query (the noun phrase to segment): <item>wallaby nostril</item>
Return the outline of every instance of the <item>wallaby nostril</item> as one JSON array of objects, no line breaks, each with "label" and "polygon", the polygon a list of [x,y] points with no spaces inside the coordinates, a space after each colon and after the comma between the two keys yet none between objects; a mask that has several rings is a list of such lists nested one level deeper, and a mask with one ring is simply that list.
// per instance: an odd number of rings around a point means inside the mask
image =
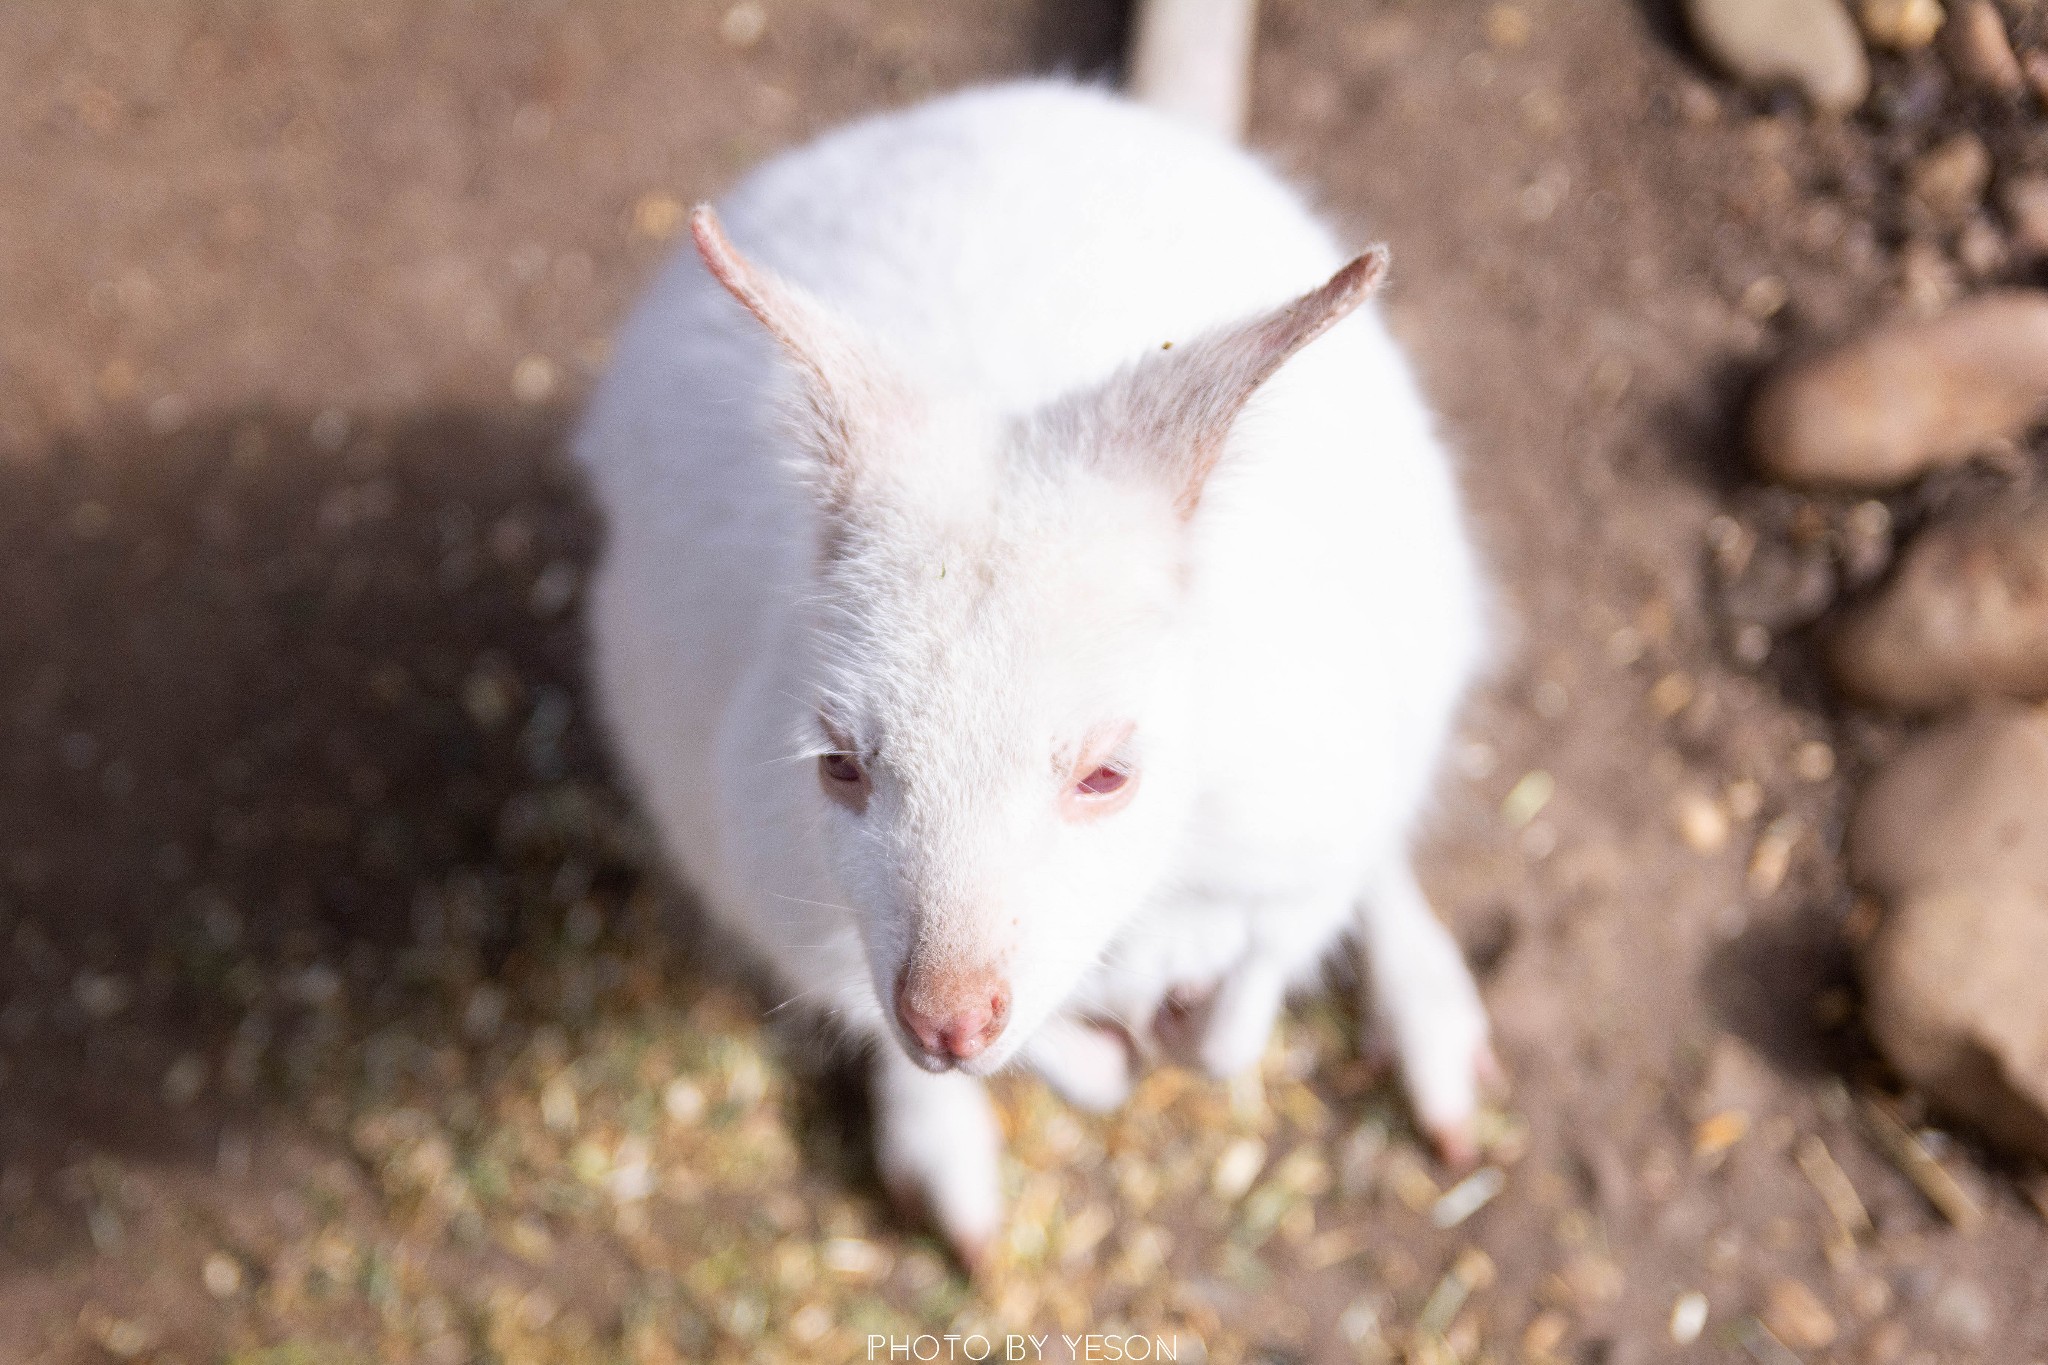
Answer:
[{"label": "wallaby nostril", "polygon": [[946,1052],[958,1059],[964,1060],[974,1056],[984,1049],[992,1034],[990,1016],[984,1008],[969,1008],[952,1015],[945,1023],[941,1035]]},{"label": "wallaby nostril", "polygon": [[936,1054],[942,1050],[942,1032],[939,1020],[918,1010],[911,1002],[908,972],[899,977],[895,1000],[896,1014],[908,1033],[928,1052]]}]

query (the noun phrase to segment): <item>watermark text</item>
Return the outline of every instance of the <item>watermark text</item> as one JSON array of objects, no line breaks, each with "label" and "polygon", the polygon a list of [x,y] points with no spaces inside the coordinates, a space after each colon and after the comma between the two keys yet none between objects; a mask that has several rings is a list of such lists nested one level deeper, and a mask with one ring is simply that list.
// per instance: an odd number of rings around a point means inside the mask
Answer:
[{"label": "watermark text", "polygon": [[[1099,1334],[1006,1334],[992,1337],[981,1334],[926,1334],[897,1336],[874,1333],[867,1336],[867,1360],[916,1362],[989,1361],[1017,1362],[1067,1359],[1078,1362],[1172,1362],[1180,1360],[1178,1336]],[[1064,1355],[1059,1354],[1055,1342],[1064,1347]]]}]

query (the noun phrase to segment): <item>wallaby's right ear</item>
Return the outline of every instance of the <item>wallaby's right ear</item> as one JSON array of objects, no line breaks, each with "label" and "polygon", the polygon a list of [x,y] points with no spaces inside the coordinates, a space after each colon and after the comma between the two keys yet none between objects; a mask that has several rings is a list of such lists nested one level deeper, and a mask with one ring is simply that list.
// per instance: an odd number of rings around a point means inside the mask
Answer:
[{"label": "wallaby's right ear", "polygon": [[917,399],[876,345],[828,306],[797,285],[748,261],[731,243],[711,206],[701,205],[692,211],[688,224],[698,252],[710,274],[761,323],[779,345],[799,378],[808,443],[819,463],[820,483],[829,511],[844,511],[863,465],[887,444],[887,432],[913,415]]},{"label": "wallaby's right ear", "polygon": [[1065,418],[1092,423],[1097,444],[1121,467],[1135,467],[1165,486],[1182,518],[1193,517],[1209,479],[1222,458],[1232,426],[1255,392],[1299,351],[1355,311],[1376,290],[1388,264],[1385,248],[1373,248],[1353,259],[1323,285],[1277,307],[1203,334],[1183,345],[1156,350],[1069,406]]}]

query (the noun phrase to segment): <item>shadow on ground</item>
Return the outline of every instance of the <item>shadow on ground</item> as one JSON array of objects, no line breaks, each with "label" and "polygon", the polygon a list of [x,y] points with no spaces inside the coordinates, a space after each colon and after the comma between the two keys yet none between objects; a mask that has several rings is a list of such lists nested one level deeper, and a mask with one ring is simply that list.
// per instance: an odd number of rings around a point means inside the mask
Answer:
[{"label": "shadow on ground", "polygon": [[[0,707],[7,730],[0,770],[0,1142],[9,1215],[0,1272],[65,1252],[87,1225],[50,1211],[41,1195],[52,1173],[88,1150],[155,1162],[216,1161],[224,1127],[252,1116],[276,1071],[291,1069],[297,1022],[337,995],[369,1010],[403,986],[405,955],[443,945],[486,979],[598,885],[630,879],[631,833],[607,787],[578,680],[577,597],[597,536],[563,453],[566,414],[535,410],[430,412],[387,419],[266,411],[209,414],[167,434],[134,429],[66,442],[0,468]],[[570,825],[577,844],[526,925],[509,890],[523,856]]]}]

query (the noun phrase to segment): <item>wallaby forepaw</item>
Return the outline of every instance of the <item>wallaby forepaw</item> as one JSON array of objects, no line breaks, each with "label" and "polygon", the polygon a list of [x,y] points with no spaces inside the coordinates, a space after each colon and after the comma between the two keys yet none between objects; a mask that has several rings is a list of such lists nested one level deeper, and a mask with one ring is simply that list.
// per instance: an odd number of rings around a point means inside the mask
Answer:
[{"label": "wallaby forepaw", "polygon": [[1003,1224],[1004,1212],[999,1173],[1000,1131],[982,1083],[960,1073],[926,1074],[890,1053],[879,1058],[876,1091],[876,1152],[882,1180],[896,1205],[912,1218],[926,1222],[943,1237],[970,1273],[984,1266]]},{"label": "wallaby forepaw", "polygon": [[958,1178],[923,1179],[909,1172],[884,1172],[884,1183],[893,1206],[906,1223],[923,1226],[937,1233],[969,1278],[980,1278],[988,1272],[996,1242],[1002,1230],[1004,1210],[1000,1192],[992,1178],[984,1188]]},{"label": "wallaby forepaw", "polygon": [[1480,1153],[1476,1132],[1476,1123],[1469,1119],[1452,1125],[1429,1125],[1427,1135],[1432,1149],[1440,1162],[1453,1173],[1463,1174],[1477,1167]]},{"label": "wallaby forepaw", "polygon": [[1256,1069],[1263,1059],[1271,1033],[1270,1021],[1265,1027],[1254,1027],[1242,1024],[1233,1028],[1212,1028],[1202,1041],[1197,1053],[1199,1064],[1205,1073],[1218,1080],[1229,1080]]},{"label": "wallaby forepaw", "polygon": [[1483,1033],[1476,1043],[1457,1052],[1443,1053],[1434,1048],[1423,1050],[1433,1054],[1420,1064],[1412,1057],[1404,1067],[1404,1080],[1418,1122],[1440,1159],[1451,1169],[1463,1171],[1476,1165],[1481,1155],[1478,1123],[1482,1098],[1500,1094],[1504,1088],[1504,1072]]},{"label": "wallaby forepaw", "polygon": [[1030,1067],[1070,1104],[1090,1112],[1107,1113],[1121,1106],[1128,1098],[1132,1088],[1132,1064],[1129,1044],[1110,1028],[1061,1017],[1045,1024],[1025,1055]]},{"label": "wallaby forepaw", "polygon": [[1259,967],[1244,967],[1225,979],[1210,1005],[1197,1055],[1201,1066],[1211,1076],[1225,1081],[1256,1069],[1263,1060],[1284,1002],[1284,980],[1278,973]]}]

